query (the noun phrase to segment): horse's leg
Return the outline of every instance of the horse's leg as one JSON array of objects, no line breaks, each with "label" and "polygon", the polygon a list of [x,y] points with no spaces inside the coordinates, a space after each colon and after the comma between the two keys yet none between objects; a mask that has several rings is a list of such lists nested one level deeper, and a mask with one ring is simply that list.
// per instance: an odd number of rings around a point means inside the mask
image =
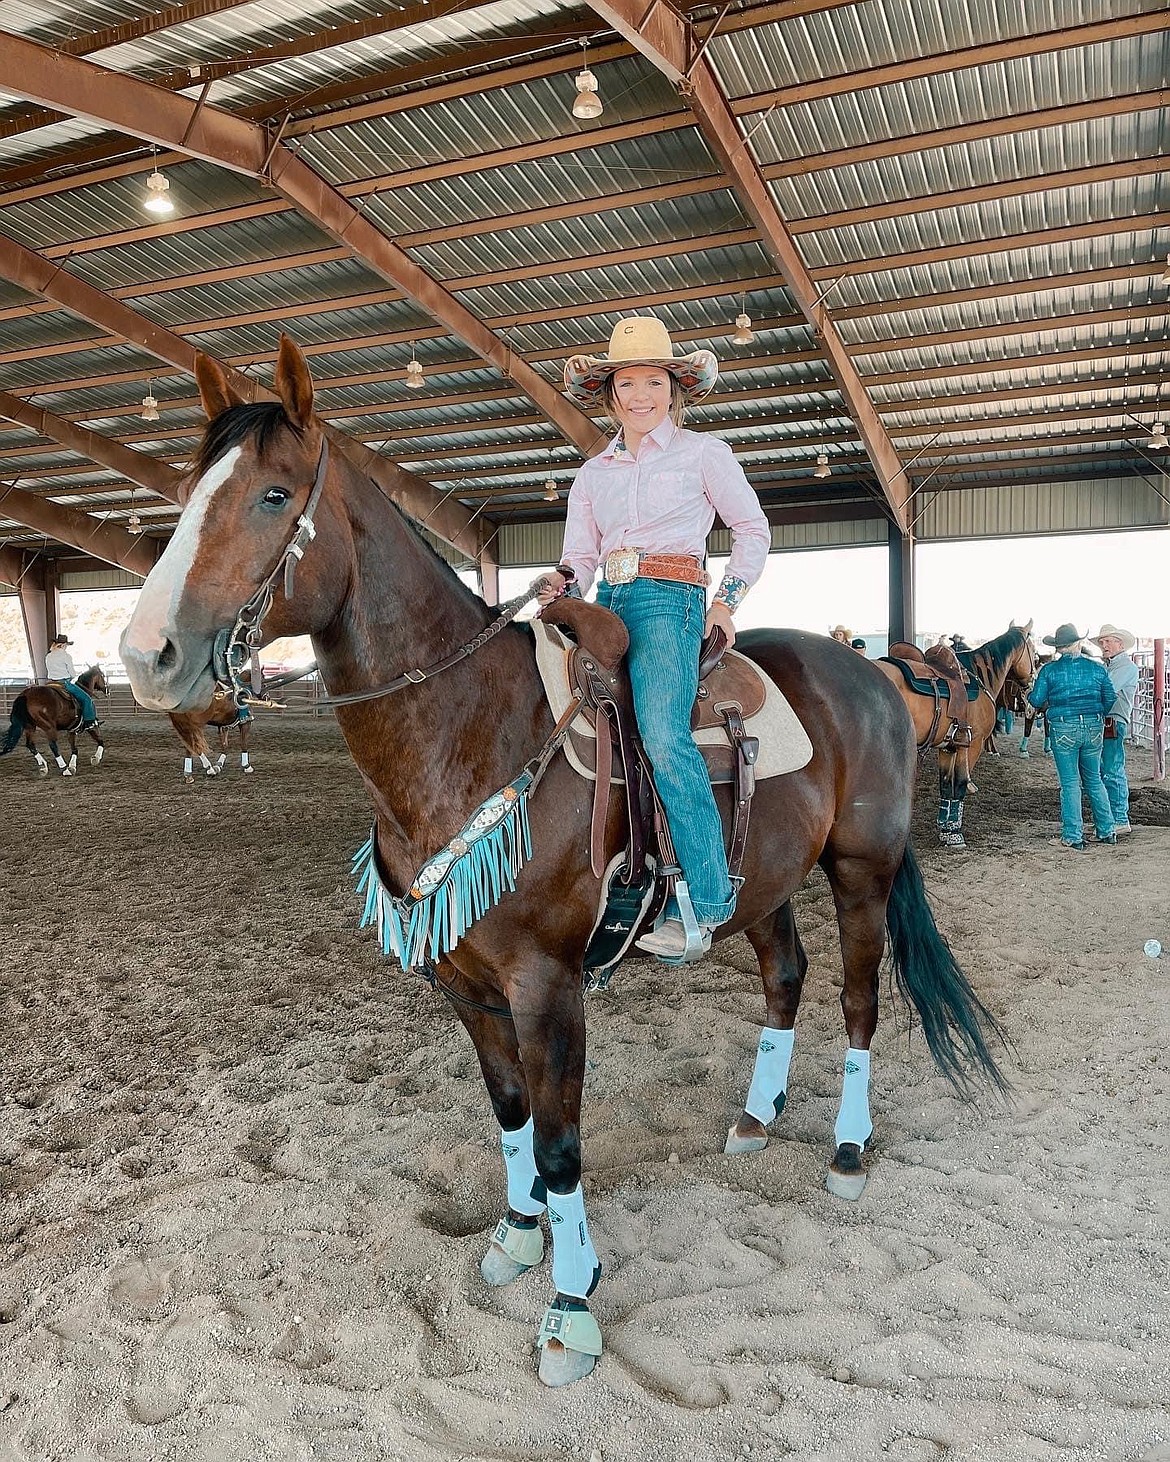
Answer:
[{"label": "horse's leg", "polygon": [[65,759],[62,757],[57,739],[56,730],[47,732],[50,750],[63,776],[70,775]]},{"label": "horse's leg", "polygon": [[759,961],[766,1001],[767,1018],[758,1043],[753,1074],[742,1115],[728,1133],[724,1151],[729,1155],[759,1150],[768,1145],[767,1125],[780,1114],[785,1104],[789,1065],[794,1042],[794,1025],[808,963],[797,929],[790,901],[773,914],[745,931]]},{"label": "horse's leg", "polygon": [[550,1386],[566,1385],[591,1373],[602,1350],[601,1333],[586,1304],[602,1273],[589,1233],[581,1184],[580,1111],[585,1055],[585,1022],[579,974],[568,966],[546,962],[541,970],[532,972],[524,990],[513,995],[519,1051],[525,1074],[534,1127],[534,1154],[537,1171],[544,1184],[553,1241],[554,1298],[545,1314],[538,1337],[540,1380]]},{"label": "horse's leg", "polygon": [[89,729],[88,734],[92,737],[96,744],[96,748],[90,759],[91,765],[96,766],[100,764],[104,756],[104,742],[97,727],[95,726]]},{"label": "horse's leg", "polygon": [[215,764],[216,774],[221,773],[227,761],[228,749],[228,727],[224,726],[217,727],[220,746],[220,753]]},{"label": "horse's leg", "polygon": [[71,776],[76,774],[77,768],[78,756],[76,734],[73,730],[68,731],[70,746],[70,756],[67,768],[63,775],[67,775]]},{"label": "horse's leg", "polygon": [[873,1130],[869,1107],[870,1046],[877,1025],[879,1001],[879,971],[885,948],[885,915],[893,874],[887,874],[869,858],[846,856],[824,861],[837,911],[844,975],[841,1002],[848,1042],[845,1054],[841,1102],[834,1129],[836,1150],[826,1177],[826,1187],[836,1196],[856,1201],[868,1180],[862,1154]]},{"label": "horse's leg", "polygon": [[963,760],[956,751],[939,749],[939,781],[940,789],[937,822],[940,843],[945,846],[961,848],[967,846],[962,832],[963,812],[963,802],[967,789],[967,776]]},{"label": "horse's leg", "polygon": [[250,722],[242,721],[238,727],[241,746],[241,758],[240,763],[242,772],[246,774],[253,774],[253,768],[249,759],[249,736]]},{"label": "horse's leg", "polygon": [[[456,1014],[472,1040],[500,1131],[507,1186],[507,1210],[497,1227],[479,1268],[486,1283],[493,1287],[503,1287],[540,1262],[545,1251],[540,1219],[546,1208],[543,1181],[538,1177],[533,1150],[533,1129],[523,1065],[520,1060],[514,1025],[508,1019],[453,1002]],[[447,984],[451,970],[440,966],[439,978]]]},{"label": "horse's leg", "polygon": [[39,750],[35,738],[35,727],[30,725],[26,732],[25,739],[26,747],[33,756],[37,765],[38,776],[45,778],[48,774],[48,765],[46,760]]},{"label": "horse's leg", "polygon": [[1019,755],[1027,759],[1030,755],[1028,744],[1035,722],[1036,713],[1033,709],[1024,713],[1024,727],[1019,744]]}]

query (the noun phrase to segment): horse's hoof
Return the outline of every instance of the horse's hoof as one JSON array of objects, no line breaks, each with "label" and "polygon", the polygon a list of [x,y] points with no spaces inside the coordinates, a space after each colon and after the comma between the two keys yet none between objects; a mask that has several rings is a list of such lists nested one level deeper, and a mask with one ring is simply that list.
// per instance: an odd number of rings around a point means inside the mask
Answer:
[{"label": "horse's hoof", "polygon": [[38,769],[37,775],[42,778],[47,777],[48,775],[48,770],[47,766],[43,766]]},{"label": "horse's hoof", "polygon": [[68,768],[64,768],[61,773],[63,778],[73,776],[74,772]]},{"label": "horse's hoof", "polygon": [[867,1175],[864,1165],[861,1146],[854,1143],[842,1143],[838,1147],[833,1160],[826,1174],[826,1188],[835,1196],[850,1201],[857,1201],[861,1196],[867,1183]]},{"label": "horse's hoof", "polygon": [[539,1222],[522,1224],[510,1221],[506,1215],[497,1226],[491,1242],[480,1263],[481,1276],[490,1287],[504,1287],[512,1283],[523,1274],[540,1263],[544,1254],[544,1237]]},{"label": "horse's hoof", "polygon": [[970,781],[967,782],[966,793],[969,795],[978,793],[979,789],[977,785]]},{"label": "horse's hoof", "polygon": [[583,1302],[558,1294],[545,1313],[538,1336],[540,1355],[538,1374],[542,1383],[549,1386],[565,1386],[580,1380],[592,1372],[603,1349],[601,1334],[596,1321]]},{"label": "horse's hoof", "polygon": [[538,1370],[539,1380],[545,1385],[551,1387],[567,1386],[583,1379],[591,1373],[596,1366],[597,1356],[571,1350],[554,1341],[550,1341],[542,1348]]},{"label": "horse's hoof", "polygon": [[183,779],[185,785],[193,786],[195,782],[194,774],[185,775]]},{"label": "horse's hoof", "polygon": [[729,1128],[724,1149],[725,1155],[736,1155],[764,1150],[768,1143],[768,1133],[760,1122],[745,1112],[738,1123]]},{"label": "horse's hoof", "polygon": [[249,765],[243,767],[242,770],[244,774],[252,774],[254,770],[253,766],[249,764]]},{"label": "horse's hoof", "polygon": [[208,767],[205,772],[205,776],[208,778],[215,778],[218,774],[217,768],[212,767]]}]

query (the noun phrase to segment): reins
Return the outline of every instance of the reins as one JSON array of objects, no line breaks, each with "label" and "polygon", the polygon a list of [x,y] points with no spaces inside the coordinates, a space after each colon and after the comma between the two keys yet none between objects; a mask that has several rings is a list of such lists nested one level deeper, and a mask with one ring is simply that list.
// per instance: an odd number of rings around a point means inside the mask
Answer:
[{"label": "reins", "polygon": [[[292,537],[268,576],[238,612],[233,629],[218,634],[213,650],[213,666],[218,680],[241,707],[249,702],[264,704],[271,693],[316,671],[316,662],[275,678],[265,679],[259,659],[262,624],[273,604],[276,583],[283,571],[285,599],[292,600],[296,567],[316,534],[314,517],[324,486],[329,461],[328,440],[323,438],[312,491]],[[470,640],[437,663],[405,671],[390,682],[364,690],[325,696],[316,703],[322,707],[334,707],[374,700],[422,683],[460,663],[495,638],[537,594],[542,580],[537,580],[522,594],[505,604],[496,618]],[[250,677],[246,682],[242,674],[244,663],[250,663]]]}]

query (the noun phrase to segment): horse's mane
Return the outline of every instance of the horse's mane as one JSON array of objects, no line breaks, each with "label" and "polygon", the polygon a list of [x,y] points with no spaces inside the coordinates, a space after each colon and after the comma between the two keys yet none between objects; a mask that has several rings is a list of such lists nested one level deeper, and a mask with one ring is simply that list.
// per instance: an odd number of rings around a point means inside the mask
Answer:
[{"label": "horse's mane", "polygon": [[[237,405],[223,412],[208,422],[192,465],[191,474],[196,481],[216,462],[233,448],[253,439],[259,451],[263,451],[283,426],[300,439],[305,434],[289,419],[280,402],[257,402]],[[427,539],[420,526],[391,499],[386,498],[388,505],[393,508],[424,549],[442,566],[469,603],[484,607],[484,600],[460,579],[451,566]]]},{"label": "horse's mane", "polygon": [[959,658],[971,668],[977,669],[981,664],[986,665],[992,678],[1003,670],[1026,639],[1026,634],[1022,627],[1014,625],[999,635],[966,652],[960,652]]},{"label": "horse's mane", "polygon": [[281,427],[285,427],[300,438],[303,434],[287,416],[281,404],[276,402],[257,402],[237,405],[223,412],[208,422],[192,465],[192,474],[197,480],[217,461],[234,447],[254,438],[260,451],[266,447]]}]

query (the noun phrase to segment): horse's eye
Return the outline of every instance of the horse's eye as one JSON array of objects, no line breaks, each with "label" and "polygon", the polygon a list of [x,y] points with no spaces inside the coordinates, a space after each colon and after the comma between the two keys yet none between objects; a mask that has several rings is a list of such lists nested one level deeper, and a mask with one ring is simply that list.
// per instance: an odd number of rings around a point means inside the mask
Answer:
[{"label": "horse's eye", "polygon": [[275,486],[269,488],[264,495],[263,502],[269,506],[278,507],[282,506],[291,498],[291,493],[284,488]]}]

